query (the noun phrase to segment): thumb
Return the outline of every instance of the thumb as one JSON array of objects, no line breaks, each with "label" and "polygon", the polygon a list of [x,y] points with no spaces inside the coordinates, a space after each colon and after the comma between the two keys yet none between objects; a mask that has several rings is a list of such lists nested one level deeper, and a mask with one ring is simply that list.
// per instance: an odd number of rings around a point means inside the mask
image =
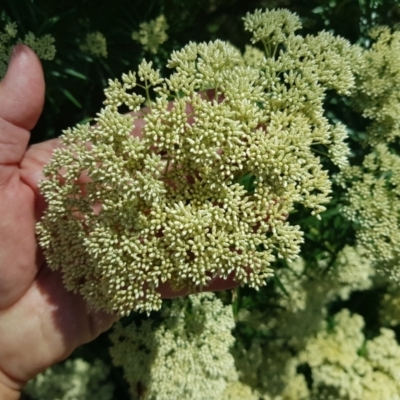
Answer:
[{"label": "thumb", "polygon": [[0,83],[0,117],[10,123],[26,130],[30,130],[34,127],[42,112],[44,100],[45,85],[42,67],[38,58],[34,52],[27,46],[20,44],[14,48],[5,78]]}]

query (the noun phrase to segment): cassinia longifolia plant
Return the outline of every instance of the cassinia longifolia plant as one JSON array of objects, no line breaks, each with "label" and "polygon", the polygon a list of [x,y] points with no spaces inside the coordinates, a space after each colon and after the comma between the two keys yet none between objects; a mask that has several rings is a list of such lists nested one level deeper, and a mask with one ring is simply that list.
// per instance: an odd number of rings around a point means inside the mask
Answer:
[{"label": "cassinia longifolia plant", "polygon": [[226,306],[212,293],[202,293],[173,301],[169,307],[164,306],[161,312],[163,321],[157,324],[149,319],[142,322],[140,326],[134,323],[124,326],[118,322],[110,336],[112,344],[110,351],[113,364],[123,368],[125,378],[129,384],[132,399],[147,399],[168,400],[173,399],[214,400],[225,399],[224,393],[230,382],[238,381],[234,359],[230,351],[235,339],[231,332],[235,324],[231,306]]},{"label": "cassinia longifolia plant", "polygon": [[361,112],[368,122],[363,145],[368,149],[361,165],[346,166],[339,177],[339,181],[347,190],[348,203],[343,210],[345,216],[356,226],[356,238],[359,244],[367,250],[366,256],[373,261],[376,269],[397,284],[400,280],[400,254],[398,245],[400,238],[400,159],[398,153],[398,142],[400,135],[400,97],[399,93],[400,71],[400,31],[381,26],[373,29],[370,33],[372,43],[369,49],[364,51],[361,64],[356,76],[356,88],[352,100],[355,110]]},{"label": "cassinia longifolia plant", "polygon": [[233,275],[236,282],[258,288],[272,275],[271,264],[278,257],[290,261],[297,257],[302,239],[300,227],[287,222],[287,216],[298,205],[303,205],[316,215],[324,210],[332,187],[328,173],[321,163],[320,148],[339,168],[346,167],[348,149],[344,141],[347,135],[344,125],[330,123],[324,115],[323,105],[327,89],[349,95],[355,84],[352,68],[360,63],[361,51],[346,40],[326,32],[304,37],[296,34],[301,27],[300,18],[286,10],[257,11],[244,17],[245,29],[252,33],[252,42],[264,50],[248,45],[244,54],[227,42],[191,43],[171,54],[167,65],[172,74],[164,78],[146,60],[140,64],[137,71],[124,74],[121,80],[110,81],[105,93],[104,107],[97,116],[95,125],[81,125],[65,131],[61,139],[63,147],[54,151],[53,159],[44,169],[45,179],[40,186],[49,206],[37,228],[40,242],[51,270],[61,270],[66,287],[81,294],[97,308],[125,316],[133,310],[149,312],[161,308],[161,298],[156,288],[167,281],[176,289],[200,290],[213,278]]}]

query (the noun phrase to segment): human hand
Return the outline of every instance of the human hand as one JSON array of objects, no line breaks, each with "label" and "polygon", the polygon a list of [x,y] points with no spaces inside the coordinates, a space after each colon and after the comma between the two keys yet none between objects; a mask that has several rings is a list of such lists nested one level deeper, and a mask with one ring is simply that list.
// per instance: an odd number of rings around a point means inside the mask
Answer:
[{"label": "human hand", "polygon": [[26,382],[47,367],[67,357],[77,346],[92,340],[102,332],[110,327],[115,317],[90,308],[80,296],[65,290],[59,273],[49,271],[38,249],[35,233],[35,223],[42,213],[44,205],[38,190],[38,182],[42,177],[41,171],[44,165],[50,159],[52,151],[57,145],[57,140],[50,141],[27,148],[31,130],[39,118],[43,106],[45,85],[40,62],[34,53],[26,46],[18,45],[14,51],[6,77],[0,84],[0,398],[18,398],[20,390]]},{"label": "human hand", "polygon": [[[20,391],[27,381],[51,365],[68,357],[77,346],[92,340],[112,325],[116,317],[94,309],[87,304],[80,295],[69,292],[64,288],[60,273],[49,270],[39,249],[35,235],[35,224],[42,214],[45,204],[38,190],[38,183],[42,176],[43,166],[50,160],[52,152],[59,144],[57,139],[27,147],[30,135],[29,131],[34,127],[42,111],[45,86],[41,64],[34,52],[24,45],[18,45],[14,51],[6,77],[0,83],[0,399],[18,399]],[[235,286],[232,279],[227,281],[215,277],[210,284],[207,290],[218,290]],[[158,288],[164,298],[187,294],[186,290],[174,293],[167,283]]]}]

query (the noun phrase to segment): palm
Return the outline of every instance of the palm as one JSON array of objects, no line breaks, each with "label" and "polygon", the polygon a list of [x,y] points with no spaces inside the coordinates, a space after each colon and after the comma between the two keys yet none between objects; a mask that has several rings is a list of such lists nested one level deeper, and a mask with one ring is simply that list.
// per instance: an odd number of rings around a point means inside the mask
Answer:
[{"label": "palm", "polygon": [[44,83],[40,63],[32,51],[25,47],[19,45],[19,51],[11,63],[9,72],[0,85],[0,383],[15,389],[34,376],[41,370],[66,357],[77,346],[93,339],[102,331],[110,326],[114,318],[103,313],[90,310],[81,297],[65,290],[58,273],[50,272],[46,267],[38,249],[35,234],[35,222],[44,209],[38,191],[38,184],[43,166],[49,159],[57,141],[51,141],[32,146],[26,152],[26,146],[29,139],[29,131],[37,121],[43,105]]}]

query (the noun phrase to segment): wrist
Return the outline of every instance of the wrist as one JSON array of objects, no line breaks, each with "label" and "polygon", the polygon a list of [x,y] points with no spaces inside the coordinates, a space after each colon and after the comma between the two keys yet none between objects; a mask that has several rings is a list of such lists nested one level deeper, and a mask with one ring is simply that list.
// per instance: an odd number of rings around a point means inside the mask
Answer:
[{"label": "wrist", "polygon": [[0,381],[0,400],[19,400],[21,395],[21,393],[19,390],[10,388],[9,387],[5,385]]},{"label": "wrist", "polygon": [[19,400],[21,395],[21,391],[24,384],[23,382],[18,382],[12,379],[0,370],[0,400]]}]

